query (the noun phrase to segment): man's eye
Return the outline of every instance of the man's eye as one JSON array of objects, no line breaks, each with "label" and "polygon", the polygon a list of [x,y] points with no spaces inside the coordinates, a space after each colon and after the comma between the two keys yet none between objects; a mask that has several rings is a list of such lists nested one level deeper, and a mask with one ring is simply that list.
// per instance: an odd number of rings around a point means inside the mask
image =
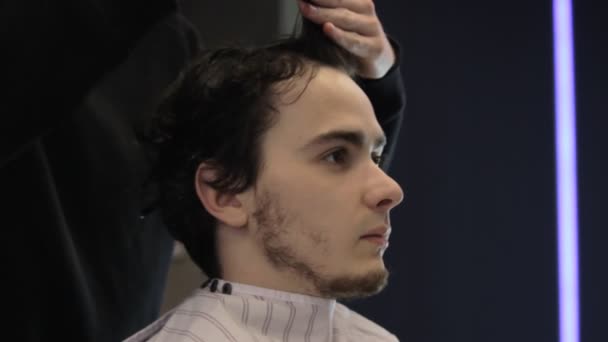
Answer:
[{"label": "man's eye", "polygon": [[376,154],[372,154],[372,159],[375,164],[380,165],[382,163],[383,159],[383,158],[382,154],[380,154],[374,153]]},{"label": "man's eye", "polygon": [[341,165],[346,163],[347,161],[348,153],[346,149],[341,148],[333,151],[325,156],[323,159],[331,163]]}]

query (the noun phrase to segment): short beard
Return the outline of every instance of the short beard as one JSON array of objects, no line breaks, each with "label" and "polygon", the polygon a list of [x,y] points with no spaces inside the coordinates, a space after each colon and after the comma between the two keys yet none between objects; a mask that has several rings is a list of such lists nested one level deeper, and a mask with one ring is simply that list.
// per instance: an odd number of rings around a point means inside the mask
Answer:
[{"label": "short beard", "polygon": [[335,298],[343,300],[350,299],[355,299],[368,297],[376,294],[382,291],[386,286],[388,282],[389,273],[386,269],[382,269],[359,276],[348,276],[338,277],[331,279],[316,279],[318,280],[315,284],[321,296]]},{"label": "short beard", "polygon": [[364,298],[381,292],[387,284],[389,273],[386,269],[379,270],[356,276],[339,276],[332,278],[324,277],[313,269],[313,267],[294,254],[293,249],[283,241],[282,236],[288,234],[283,228],[288,219],[285,210],[280,207],[278,198],[268,193],[263,193],[258,202],[258,207],[253,216],[257,222],[259,231],[261,235],[264,252],[268,260],[278,269],[285,269],[290,270],[305,281],[310,282],[321,297],[332,298],[343,300],[350,299]]}]

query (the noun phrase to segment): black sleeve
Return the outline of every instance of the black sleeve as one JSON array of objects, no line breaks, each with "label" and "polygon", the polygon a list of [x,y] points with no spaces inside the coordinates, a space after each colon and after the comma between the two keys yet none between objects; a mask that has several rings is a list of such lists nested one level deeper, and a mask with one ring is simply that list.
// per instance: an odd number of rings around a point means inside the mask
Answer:
[{"label": "black sleeve", "polygon": [[175,0],[71,0],[53,1],[41,0],[27,1],[13,0],[3,2],[0,11],[0,41],[2,45],[2,65],[0,71],[4,85],[0,98],[3,107],[0,134],[0,167],[26,145],[62,123],[82,101],[84,96],[101,77],[125,59],[134,43],[152,25],[176,10]]},{"label": "black sleeve", "polygon": [[392,42],[396,52],[397,57],[395,63],[383,78],[377,79],[358,79],[357,82],[367,95],[372,103],[377,118],[387,137],[387,144],[385,148],[381,168],[387,171],[393,158],[395,149],[403,119],[406,101],[405,90],[399,66],[399,46],[394,42]]}]

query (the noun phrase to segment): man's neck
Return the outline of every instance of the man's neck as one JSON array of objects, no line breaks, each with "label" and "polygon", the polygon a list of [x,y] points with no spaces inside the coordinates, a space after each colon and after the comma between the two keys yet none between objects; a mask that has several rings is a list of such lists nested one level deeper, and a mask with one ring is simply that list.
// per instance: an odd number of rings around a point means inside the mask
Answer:
[{"label": "man's neck", "polygon": [[230,231],[219,229],[218,234],[218,243],[217,254],[219,259],[221,271],[221,278],[227,281],[250,285],[268,289],[300,294],[316,297],[321,297],[318,291],[311,280],[307,279],[290,269],[284,268],[280,269],[270,263],[268,259],[260,249],[249,240],[241,238],[243,236],[236,236]]}]

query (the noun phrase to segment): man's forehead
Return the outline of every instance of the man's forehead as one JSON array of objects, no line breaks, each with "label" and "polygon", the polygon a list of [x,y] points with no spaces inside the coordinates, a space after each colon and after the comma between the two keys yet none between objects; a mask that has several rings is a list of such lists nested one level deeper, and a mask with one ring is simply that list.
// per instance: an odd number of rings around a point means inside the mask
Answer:
[{"label": "man's forehead", "polygon": [[301,79],[297,81],[297,85],[291,87],[290,94],[277,104],[278,118],[276,128],[280,130],[285,129],[287,134],[307,140],[333,132],[350,132],[353,139],[358,135],[361,140],[365,141],[369,140],[373,141],[381,139],[383,133],[377,121],[371,103],[365,94],[349,76],[338,70],[326,67],[320,67],[311,79]]}]

